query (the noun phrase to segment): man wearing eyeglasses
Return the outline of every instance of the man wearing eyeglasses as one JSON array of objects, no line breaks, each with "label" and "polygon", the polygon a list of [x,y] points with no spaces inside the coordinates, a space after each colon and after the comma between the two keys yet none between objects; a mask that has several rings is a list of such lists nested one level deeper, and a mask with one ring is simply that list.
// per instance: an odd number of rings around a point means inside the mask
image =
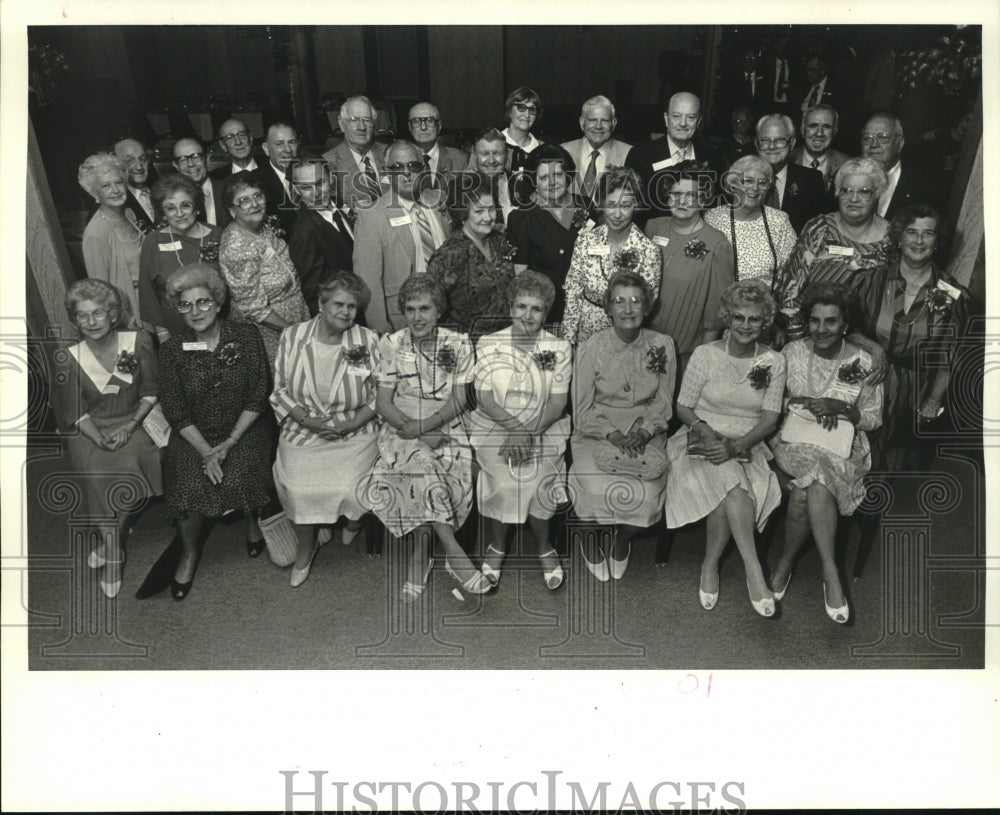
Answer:
[{"label": "man wearing eyeglasses", "polygon": [[206,223],[224,228],[232,220],[222,200],[222,182],[209,177],[207,171],[207,162],[204,149],[195,138],[182,138],[175,143],[172,153],[174,159],[173,164],[179,173],[188,177],[201,189],[204,199],[203,215]]},{"label": "man wearing eyeglasses", "polygon": [[577,174],[574,180],[574,189],[591,201],[597,188],[597,182],[608,166],[623,166],[632,145],[612,138],[617,122],[614,105],[607,97],[599,95],[586,100],[582,105],[579,125],[584,137],[561,145],[576,162]]},{"label": "man wearing eyeglasses", "polygon": [[267,215],[276,215],[287,237],[291,236],[295,220],[297,207],[290,178],[287,173],[287,169],[297,156],[299,143],[296,129],[290,124],[283,122],[275,122],[269,126],[261,148],[269,160],[258,171],[267,197],[266,208]]},{"label": "man wearing eyeglasses", "polygon": [[229,176],[241,171],[250,171],[257,170],[258,166],[252,154],[253,144],[253,137],[246,125],[242,121],[233,118],[225,121],[220,127],[218,133],[218,141],[221,148],[230,158],[231,163],[218,168],[210,173],[213,178],[223,181]]},{"label": "man wearing eyeglasses", "polygon": [[[838,131],[839,117],[837,112],[831,105],[820,104],[811,107],[803,114],[801,124],[802,145],[798,145],[792,150],[791,160],[794,164],[819,171],[824,177],[827,194],[830,196],[834,178],[838,169],[849,157],[845,154],[830,147]],[[835,206],[831,205],[831,211]]]},{"label": "man wearing eyeglasses", "polygon": [[327,161],[332,177],[337,179],[336,187],[340,203],[355,211],[372,204],[381,194],[380,177],[383,167],[385,147],[374,141],[376,126],[376,112],[368,97],[357,96],[347,99],[341,107],[337,123],[344,135],[344,140],[323,154],[323,158]]},{"label": "man wearing eyeglasses", "polygon": [[414,142],[422,151],[426,169],[445,182],[452,173],[464,170],[469,158],[462,150],[439,144],[438,139],[442,125],[439,110],[431,103],[421,102],[412,107],[408,114],[408,126]]},{"label": "man wearing eyeglasses", "polygon": [[910,204],[923,204],[939,206],[939,192],[937,186],[922,169],[901,160],[901,153],[905,143],[901,121],[897,116],[887,113],[880,113],[871,117],[862,129],[861,140],[862,156],[872,159],[879,163],[886,172],[888,183],[880,195],[876,212],[889,221],[901,209]]},{"label": "man wearing eyeglasses", "polygon": [[404,281],[415,274],[424,273],[431,255],[448,237],[449,229],[441,212],[417,202],[416,185],[424,170],[423,154],[414,144],[397,140],[385,153],[385,170],[388,180],[388,190],[370,207],[360,207],[357,211],[353,260],[355,273],[368,287],[370,295],[365,311],[366,324],[370,329],[383,333],[402,329],[406,323],[397,301],[397,295]]},{"label": "man wearing eyeglasses", "polygon": [[828,210],[824,177],[818,170],[788,162],[795,143],[794,125],[790,117],[782,115],[767,115],[758,120],[756,132],[756,144],[759,156],[770,164],[774,175],[774,181],[765,198],[764,204],[787,212],[793,228],[797,234],[810,219]]},{"label": "man wearing eyeglasses", "polygon": [[113,154],[126,166],[128,174],[125,207],[132,210],[137,222],[142,219],[152,224],[156,222],[155,214],[150,195],[150,186],[156,179],[155,171],[151,168],[148,154],[140,142],[132,138],[124,138],[113,144]]}]

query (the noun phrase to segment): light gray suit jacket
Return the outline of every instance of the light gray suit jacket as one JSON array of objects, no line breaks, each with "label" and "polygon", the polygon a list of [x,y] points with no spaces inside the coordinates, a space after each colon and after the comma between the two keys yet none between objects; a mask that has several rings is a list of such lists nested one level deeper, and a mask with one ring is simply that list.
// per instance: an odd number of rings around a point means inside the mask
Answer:
[{"label": "light gray suit jacket", "polygon": [[[579,193],[588,166],[593,148],[589,144],[585,138],[580,138],[560,145],[568,152],[576,165],[576,174],[572,191]],[[612,138],[607,144],[605,167],[610,165],[617,166],[623,166],[632,145]]]},{"label": "light gray suit jacket", "polygon": [[[347,143],[343,141],[323,154],[332,176],[337,177],[337,195],[341,204],[355,211],[359,209],[358,203],[371,203],[371,199],[357,181],[361,172]],[[373,142],[370,153],[376,165],[376,173],[380,175],[385,171],[384,158],[386,147],[378,142]]]}]

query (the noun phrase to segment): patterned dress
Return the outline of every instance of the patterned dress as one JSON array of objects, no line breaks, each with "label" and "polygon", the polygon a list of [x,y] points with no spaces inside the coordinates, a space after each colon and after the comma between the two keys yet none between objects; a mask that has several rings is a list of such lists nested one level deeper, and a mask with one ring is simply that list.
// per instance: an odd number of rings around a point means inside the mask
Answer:
[{"label": "patterned dress", "polygon": [[[378,437],[378,458],[365,489],[367,504],[391,533],[399,537],[423,524],[439,522],[459,529],[468,517],[472,501],[472,449],[460,417],[440,430],[449,434],[449,441],[433,450],[420,439],[402,439],[395,428],[384,422]],[[456,392],[462,393],[472,379],[473,361],[472,346],[467,336],[439,326],[434,344],[429,356],[415,346],[408,328],[384,337],[380,345],[381,360],[376,373],[379,387],[393,388],[393,404],[410,418],[426,418],[442,409]]]},{"label": "patterned dress", "polygon": [[575,428],[572,440],[573,463],[569,472],[569,484],[576,513],[582,520],[648,527],[662,515],[667,474],[654,481],[642,480],[635,476],[606,474],[595,464],[594,456],[608,435],[616,430],[626,434],[636,425],[653,434],[646,446],[665,450],[667,422],[673,414],[671,405],[676,371],[674,344],[670,337],[644,328],[637,339],[628,343],[620,339],[612,327],[594,335],[580,345],[575,362],[572,388]]},{"label": "patterned dress", "polygon": [[226,227],[221,240],[220,255],[221,270],[229,286],[232,307],[231,320],[254,323],[263,339],[268,361],[273,367],[281,331],[262,324],[272,311],[292,324],[308,320],[310,315],[302,294],[297,273],[290,259],[287,244],[266,224],[257,232],[251,232],[234,221]]},{"label": "patterned dress", "polygon": [[[175,520],[191,510],[210,517],[218,517],[238,508],[250,514],[257,514],[273,496],[271,465],[273,429],[268,403],[270,373],[263,343],[256,327],[219,319],[220,337],[215,351],[194,349],[195,336],[191,328],[176,334],[161,346],[159,357],[159,399],[172,430],[164,461],[167,516]],[[194,424],[210,446],[214,446],[226,440],[244,409],[261,414],[231,449],[222,465],[224,476],[220,484],[212,484],[202,469],[202,457],[179,431]]]},{"label": "patterned dress", "polygon": [[836,499],[841,515],[851,515],[864,499],[863,476],[871,469],[871,455],[866,431],[874,430],[881,424],[882,386],[871,386],[864,380],[854,384],[848,376],[841,376],[840,371],[853,363],[869,373],[872,368],[871,356],[862,350],[842,359],[825,359],[812,354],[812,339],[790,342],[783,350],[787,365],[786,393],[788,398],[799,396],[833,398],[858,406],[861,418],[856,426],[849,458],[841,458],[819,445],[803,443],[786,443],[779,432],[770,441],[777,464],[788,474],[794,476],[793,486],[804,490],[814,482],[822,483]]},{"label": "patterned dress", "polygon": [[319,339],[322,315],[288,328],[281,335],[275,366],[274,387],[270,400],[276,418],[282,425],[273,472],[279,499],[290,518],[298,524],[335,523],[341,516],[357,521],[366,511],[359,486],[369,474],[377,456],[377,421],[370,421],[353,433],[335,441],[326,440],[287,416],[296,407],[305,408],[308,416],[343,422],[352,420],[363,406],[375,408],[375,372],[379,365],[378,334],[366,328],[354,326],[344,332],[339,345],[326,344]]},{"label": "patterned dress", "polygon": [[606,225],[601,225],[589,231],[580,233],[575,243],[569,271],[566,278],[566,306],[563,324],[563,337],[575,344],[612,325],[611,318],[604,312],[603,299],[609,281],[618,270],[623,255],[631,252],[636,262],[632,269],[645,280],[655,298],[659,293],[661,277],[661,259],[658,247],[633,224],[617,258],[611,258]]},{"label": "patterned dress", "polygon": [[786,213],[781,210],[762,206],[761,217],[747,221],[737,220],[729,206],[720,206],[707,211],[704,216],[707,224],[721,232],[730,243],[730,250],[733,254],[735,279],[740,280],[760,278],[770,285],[783,267],[795,244],[796,234]]},{"label": "patterned dress", "polygon": [[[728,354],[722,340],[697,347],[692,355],[676,403],[690,408],[715,431],[728,438],[738,438],[753,428],[760,420],[762,411],[781,412],[786,377],[784,357],[766,346],[759,346],[757,354],[751,359],[733,359]],[[780,486],[768,463],[772,456],[766,444],[760,442],[751,449],[751,461],[744,464],[732,458],[719,465],[687,455],[689,429],[685,426],[668,440],[667,450],[670,467],[666,493],[666,519],[668,528],[676,528],[706,517],[722,502],[733,487],[742,487],[753,502],[757,529],[762,530],[770,514],[780,504]],[[752,375],[754,369],[767,375]]]}]

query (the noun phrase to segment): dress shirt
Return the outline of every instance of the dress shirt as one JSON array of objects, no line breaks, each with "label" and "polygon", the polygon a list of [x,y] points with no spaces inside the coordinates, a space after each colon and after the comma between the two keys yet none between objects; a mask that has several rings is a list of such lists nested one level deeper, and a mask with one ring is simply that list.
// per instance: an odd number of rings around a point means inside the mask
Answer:
[{"label": "dress shirt", "polygon": [[880,216],[884,217],[891,201],[895,190],[898,184],[901,172],[901,161],[897,161],[895,165],[887,173],[887,185],[879,197],[877,212]]},{"label": "dress shirt", "polygon": [[779,209],[783,202],[785,188],[787,181],[787,165],[775,174],[774,185],[777,196]]},{"label": "dress shirt", "polygon": [[280,179],[284,188],[286,196],[286,200],[293,203],[295,200],[290,182],[285,171],[272,163],[271,167],[276,176]]},{"label": "dress shirt", "polygon": [[352,156],[360,172],[365,173],[364,157],[367,156],[377,176],[383,171],[378,165],[374,151],[370,149],[367,153],[363,154],[357,152],[353,147],[349,147]]},{"label": "dress shirt", "polygon": [[147,215],[151,223],[155,222],[154,212],[148,188],[136,188],[129,185],[129,190]]},{"label": "dress shirt", "polygon": [[437,173],[440,155],[440,148],[436,141],[431,149],[424,154],[429,158],[428,168],[431,173]]},{"label": "dress shirt", "polygon": [[[325,208],[314,210],[335,229],[340,232],[345,233],[353,241],[353,232],[343,210],[336,208]],[[335,217],[336,213],[340,214],[340,220]]]},{"label": "dress shirt", "polygon": [[784,103],[788,101],[787,96],[787,92],[782,90],[782,85],[789,86],[788,60],[776,57],[774,74],[775,78],[773,89],[773,102]]},{"label": "dress shirt", "polygon": [[[801,166],[817,170],[823,174],[825,179],[827,174],[827,170],[829,163],[828,153],[825,153],[821,156],[817,158],[809,154],[808,150],[803,150],[800,160],[797,163]],[[814,159],[819,162],[814,169],[812,163]]]},{"label": "dress shirt", "polygon": [[[695,150],[693,142],[689,142],[686,148],[681,148],[674,143],[671,137],[667,135],[667,140],[670,156],[667,163],[662,166],[673,166],[681,161],[690,160],[696,160]],[[678,158],[677,153],[683,149],[685,154],[682,158]]]},{"label": "dress shirt", "polygon": [[235,163],[231,163],[231,174],[235,174],[244,171],[253,171],[258,169],[258,165],[253,157],[251,157],[248,163],[244,168]]},{"label": "dress shirt", "polygon": [[755,95],[756,91],[756,83],[758,79],[756,71],[752,72],[744,72],[744,80],[750,84],[751,96]]},{"label": "dress shirt", "polygon": [[[421,236],[414,209],[417,205],[414,201],[405,199],[400,196],[399,203],[406,212],[409,218],[409,226],[415,249],[415,257],[414,274],[426,273],[426,263],[423,257]],[[425,210],[425,218],[430,228],[436,248],[439,248],[446,238],[438,218],[432,213]]]},{"label": "dress shirt", "polygon": [[828,77],[824,77],[821,81],[812,86],[802,103],[801,108],[803,112],[813,105],[819,104],[822,100],[825,87]]},{"label": "dress shirt", "polygon": [[203,193],[205,218],[207,223],[211,225],[218,225],[218,219],[216,215],[216,204],[214,200],[212,183],[210,178],[206,175],[201,184],[201,188]]},{"label": "dress shirt", "polygon": [[[581,152],[580,160],[577,163],[577,172],[581,180],[585,175],[589,166],[594,149],[587,140],[584,140],[584,146]],[[600,177],[605,170],[607,162],[608,142],[597,148],[598,155],[595,167],[596,173],[595,178]]]}]

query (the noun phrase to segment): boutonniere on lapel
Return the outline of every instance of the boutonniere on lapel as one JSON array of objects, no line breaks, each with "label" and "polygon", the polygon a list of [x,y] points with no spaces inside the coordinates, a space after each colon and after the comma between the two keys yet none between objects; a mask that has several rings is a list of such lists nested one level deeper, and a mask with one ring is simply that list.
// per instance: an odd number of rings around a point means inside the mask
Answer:
[{"label": "boutonniere on lapel", "polygon": [[153,231],[155,227],[149,220],[140,217],[136,219],[135,224],[136,228],[144,235],[148,234]]},{"label": "boutonniere on lapel", "polygon": [[639,256],[635,249],[622,249],[616,256],[614,262],[614,267],[616,271],[623,272],[633,272],[637,270],[639,265]]},{"label": "boutonniere on lapel", "polygon": [[497,262],[512,262],[517,253],[517,249],[513,245],[504,235],[497,248],[496,254]]},{"label": "boutonniere on lapel", "polygon": [[940,279],[935,287],[927,292],[925,302],[929,311],[942,315],[948,315],[962,291]]},{"label": "boutonniere on lapel", "polygon": [[436,357],[436,365],[445,372],[452,373],[456,370],[458,359],[455,351],[450,345],[446,345],[439,348]]},{"label": "boutonniere on lapel", "polygon": [[285,232],[281,226],[280,222],[277,215],[272,215],[267,216],[264,222],[263,228],[271,233],[278,238],[285,238]]},{"label": "boutonniere on lapel", "polygon": [[854,385],[859,384],[870,375],[871,371],[866,369],[862,366],[860,358],[855,357],[852,361],[841,366],[838,372],[837,379],[840,382],[849,385]]},{"label": "boutonniere on lapel", "polygon": [[214,263],[218,262],[219,250],[219,242],[215,241],[209,241],[201,244],[199,251],[199,261],[203,263]]},{"label": "boutonniere on lapel", "polygon": [[702,259],[707,256],[708,250],[704,242],[700,239],[695,239],[688,242],[684,248],[684,253],[688,258]]},{"label": "boutonniere on lapel", "polygon": [[666,345],[660,345],[658,346],[652,346],[647,349],[647,355],[646,371],[656,374],[662,374],[666,372],[667,362]]},{"label": "boutonniere on lapel", "polygon": [[771,379],[771,364],[760,362],[756,362],[750,369],[747,375],[747,379],[753,389],[758,390],[766,389],[770,385]]},{"label": "boutonniere on lapel", "polygon": [[792,196],[797,196],[799,193],[799,188],[796,182],[794,180],[788,188],[788,193]]},{"label": "boutonniere on lapel", "polygon": [[557,353],[551,350],[546,350],[533,353],[532,358],[540,370],[545,371],[553,371],[555,367],[558,358]]},{"label": "boutonniere on lapel", "polygon": [[368,367],[370,361],[369,352],[366,346],[361,344],[357,344],[347,347],[344,351],[345,360],[353,367]]},{"label": "boutonniere on lapel", "polygon": [[122,350],[118,355],[115,362],[115,370],[120,373],[128,375],[133,375],[139,370],[139,363],[134,353],[130,352],[126,350]]},{"label": "boutonniere on lapel", "polygon": [[571,222],[570,228],[576,230],[580,230],[587,222],[590,218],[587,210],[582,207],[578,207],[574,212]]},{"label": "boutonniere on lapel", "polygon": [[233,366],[240,358],[240,352],[239,345],[236,341],[231,341],[222,346],[218,350],[218,356],[226,366]]}]

